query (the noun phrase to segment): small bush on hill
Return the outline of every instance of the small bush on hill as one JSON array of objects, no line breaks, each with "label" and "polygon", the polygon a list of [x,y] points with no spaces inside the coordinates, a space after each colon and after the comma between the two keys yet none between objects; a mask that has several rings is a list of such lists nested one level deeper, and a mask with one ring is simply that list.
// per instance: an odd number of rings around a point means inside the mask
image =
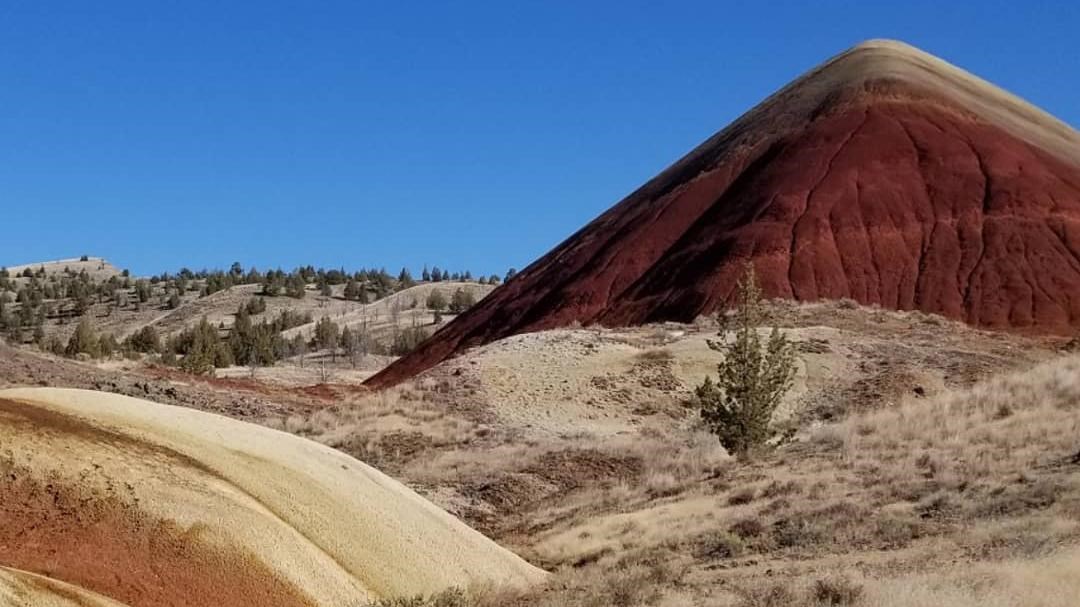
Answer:
[{"label": "small bush on hill", "polygon": [[743,458],[755,449],[763,446],[776,434],[771,426],[772,416],[782,398],[792,387],[795,369],[793,348],[786,335],[774,327],[764,350],[758,331],[764,316],[762,294],[752,269],[749,265],[738,285],[738,307],[734,318],[735,332],[733,341],[708,341],[709,348],[724,354],[718,366],[716,383],[709,377],[695,391],[697,405],[706,424],[730,453]]}]

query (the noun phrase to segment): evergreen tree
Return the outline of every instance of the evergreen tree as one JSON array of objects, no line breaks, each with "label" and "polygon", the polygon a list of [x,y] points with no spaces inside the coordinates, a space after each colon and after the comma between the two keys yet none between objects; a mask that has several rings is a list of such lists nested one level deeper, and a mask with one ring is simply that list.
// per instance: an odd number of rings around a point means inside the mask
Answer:
[{"label": "evergreen tree", "polygon": [[304,299],[306,292],[306,279],[299,273],[294,273],[287,278],[285,287],[286,295],[296,299]]},{"label": "evergreen tree", "polygon": [[120,348],[115,336],[111,332],[102,336],[100,336],[98,341],[99,345],[100,356],[105,357],[110,357]]},{"label": "evergreen tree", "polygon": [[196,326],[190,332],[190,342],[187,346],[185,354],[180,363],[180,368],[189,373],[200,375],[211,373],[220,359],[218,331],[204,316]]},{"label": "evergreen tree", "polygon": [[255,315],[260,314],[266,311],[267,304],[265,299],[261,297],[251,297],[243,308],[250,315]]},{"label": "evergreen tree", "polygon": [[321,349],[330,349],[332,356],[336,359],[336,348],[339,338],[339,330],[337,324],[332,321],[329,317],[324,316],[316,323],[315,332],[315,342],[317,347]]},{"label": "evergreen tree", "polygon": [[247,310],[245,306],[236,313],[233,325],[228,337],[228,343],[234,362],[240,365],[247,365],[254,357],[254,330]]},{"label": "evergreen tree", "polygon": [[460,314],[475,304],[475,297],[471,291],[460,287],[453,292],[449,306],[450,311],[455,314]]},{"label": "evergreen tree", "polygon": [[422,271],[422,281],[426,282],[430,282],[432,279],[432,274],[430,270],[425,265]]},{"label": "evergreen tree", "polygon": [[360,299],[361,292],[361,288],[358,282],[352,279],[347,281],[343,294],[346,300],[354,301]]},{"label": "evergreen tree", "polygon": [[735,335],[732,341],[707,341],[710,348],[724,354],[717,368],[718,376],[715,384],[709,376],[694,392],[704,421],[728,452],[741,457],[766,444],[776,434],[771,426],[772,415],[782,399],[792,386],[795,369],[794,349],[785,334],[774,326],[764,349],[758,331],[764,319],[763,297],[750,264],[738,285],[738,305],[735,317]]},{"label": "evergreen tree", "polygon": [[281,290],[281,284],[271,272],[268,272],[262,282],[262,294],[271,297],[277,296]]},{"label": "evergreen tree", "polygon": [[510,268],[506,273],[505,277],[503,281],[504,282],[506,282],[513,278],[517,274],[517,270],[514,268]]},{"label": "evergreen tree", "polygon": [[403,267],[400,272],[398,276],[398,288],[401,289],[409,288],[415,285],[415,281],[410,273],[407,269]]},{"label": "evergreen tree", "polygon": [[140,303],[146,303],[150,298],[152,294],[152,289],[150,284],[145,280],[140,279],[136,281],[135,285],[136,297]]},{"label": "evergreen tree", "polygon": [[413,350],[430,336],[430,332],[423,327],[407,327],[395,337],[390,349],[391,354],[397,356],[403,356]]},{"label": "evergreen tree", "polygon": [[83,318],[79,323],[70,338],[65,349],[65,354],[69,357],[74,357],[81,353],[97,359],[101,354],[99,341],[88,319]]},{"label": "evergreen tree", "polygon": [[426,305],[427,309],[437,312],[443,312],[448,306],[445,296],[440,289],[432,289],[432,290],[426,300]]},{"label": "evergreen tree", "polygon": [[308,346],[302,335],[296,334],[290,344],[290,351],[292,355],[299,358],[300,366],[303,369]]},{"label": "evergreen tree", "polygon": [[161,344],[159,336],[155,328],[151,325],[147,325],[142,328],[130,336],[127,341],[133,351],[143,353],[149,353],[161,351]]},{"label": "evergreen tree", "polygon": [[359,347],[357,335],[346,325],[341,331],[339,342],[341,348],[353,367],[357,365],[357,355],[359,351]]}]

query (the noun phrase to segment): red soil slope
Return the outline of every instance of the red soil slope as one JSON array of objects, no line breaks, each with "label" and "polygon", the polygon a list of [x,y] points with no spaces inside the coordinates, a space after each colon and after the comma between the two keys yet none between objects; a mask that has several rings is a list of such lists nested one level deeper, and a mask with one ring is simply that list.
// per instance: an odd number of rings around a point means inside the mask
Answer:
[{"label": "red soil slope", "polygon": [[579,231],[408,355],[368,381],[374,387],[390,385],[430,367],[462,349],[514,334],[581,322],[615,326],[666,320],[688,321],[727,305],[744,264],[751,260],[768,295],[800,299],[851,298],[865,304],[938,313],[984,327],[1067,334],[1080,323],[1080,135],[1030,105],[935,58],[899,43],[871,42],[845,52],[786,87]]}]

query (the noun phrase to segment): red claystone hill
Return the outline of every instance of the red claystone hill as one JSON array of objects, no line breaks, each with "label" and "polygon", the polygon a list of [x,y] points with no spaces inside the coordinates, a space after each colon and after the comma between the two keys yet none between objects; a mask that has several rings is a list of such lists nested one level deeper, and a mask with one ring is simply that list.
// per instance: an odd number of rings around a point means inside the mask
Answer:
[{"label": "red claystone hill", "polygon": [[901,43],[872,40],[841,54],[786,86],[565,241],[406,356],[367,382],[376,387],[391,385],[436,364],[463,349],[519,333],[579,323],[615,326],[666,320],[688,321],[727,305],[744,263],[752,260],[767,295],[807,300],[850,298],[865,304],[938,313],[984,327],[1068,334],[1080,324],[1080,134],[1035,107],[947,63]]}]

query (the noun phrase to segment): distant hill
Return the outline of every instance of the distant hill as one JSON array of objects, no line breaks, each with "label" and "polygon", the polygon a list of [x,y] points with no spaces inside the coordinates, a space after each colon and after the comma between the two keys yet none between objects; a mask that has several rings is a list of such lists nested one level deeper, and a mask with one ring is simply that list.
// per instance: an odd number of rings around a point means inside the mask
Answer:
[{"label": "distant hill", "polygon": [[36,273],[43,267],[47,275],[63,273],[66,269],[74,273],[79,273],[84,270],[96,281],[108,280],[111,276],[117,276],[121,275],[121,270],[102,257],[86,257],[86,259],[78,258],[63,259],[30,263],[6,267],[12,277],[16,277],[28,269]]}]

